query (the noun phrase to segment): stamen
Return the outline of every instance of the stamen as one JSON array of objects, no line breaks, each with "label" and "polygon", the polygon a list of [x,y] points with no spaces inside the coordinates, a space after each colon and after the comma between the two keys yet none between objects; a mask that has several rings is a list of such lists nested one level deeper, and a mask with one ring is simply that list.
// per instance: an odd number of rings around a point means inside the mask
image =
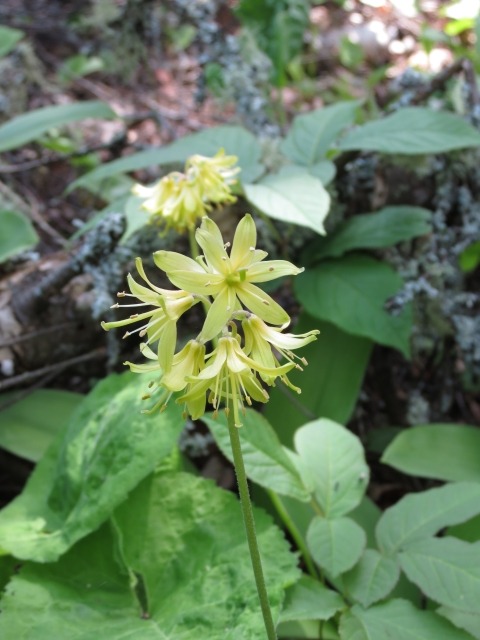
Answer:
[{"label": "stamen", "polygon": [[151,388],[155,383],[155,381],[150,381],[148,385],[148,388]]},{"label": "stamen", "polygon": [[218,411],[216,408],[212,415],[212,418],[215,420],[217,420],[218,416]]},{"label": "stamen", "polygon": [[119,292],[117,293],[117,297],[125,297],[126,295],[125,291],[121,292]]},{"label": "stamen", "polygon": [[222,260],[227,260],[227,257],[226,256],[222,256]]},{"label": "stamen", "polygon": [[187,412],[185,409],[182,413],[182,417],[185,421],[187,418]]},{"label": "stamen", "polygon": [[271,272],[275,270],[274,269],[273,267],[269,267],[269,271]]},{"label": "stamen", "polygon": [[117,303],[114,304],[109,307],[112,309],[120,308],[118,307],[121,306]]},{"label": "stamen", "polygon": [[146,395],[142,396],[142,400],[146,400],[150,398],[152,396],[149,394],[144,394]]},{"label": "stamen", "polygon": [[232,243],[228,242],[224,244],[224,247],[225,249],[230,247],[232,245],[230,244]]},{"label": "stamen", "polygon": [[269,306],[270,303],[268,303],[270,302],[264,299],[260,300],[262,301],[262,303],[268,306]]},{"label": "stamen", "polygon": [[124,339],[131,335],[131,333],[127,331],[126,332],[122,338],[123,339]]},{"label": "stamen", "polygon": [[209,281],[203,286],[207,287],[211,285],[211,281]]},{"label": "stamen", "polygon": [[140,337],[144,337],[147,333],[147,330],[145,329],[141,331],[140,330],[139,335]]},{"label": "stamen", "polygon": [[301,360],[306,367],[308,364],[308,363],[305,357],[302,357]]},{"label": "stamen", "polygon": [[134,314],[130,315],[130,319],[134,319],[139,317],[139,316],[138,312],[137,314]]},{"label": "stamen", "polygon": [[255,251],[255,247],[250,247],[249,250],[254,252]]}]

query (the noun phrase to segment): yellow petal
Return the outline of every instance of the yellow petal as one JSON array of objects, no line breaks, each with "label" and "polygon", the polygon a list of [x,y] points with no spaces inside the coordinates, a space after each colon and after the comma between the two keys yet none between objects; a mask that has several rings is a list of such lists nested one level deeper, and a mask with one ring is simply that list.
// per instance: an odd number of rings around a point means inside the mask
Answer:
[{"label": "yellow petal", "polygon": [[236,296],[234,287],[229,286],[225,286],[218,294],[215,300],[209,310],[199,339],[204,342],[211,340],[218,335],[229,320],[234,309]]},{"label": "yellow petal", "polygon": [[159,363],[162,369],[165,373],[169,373],[171,369],[175,350],[177,334],[176,321],[167,321],[165,325],[160,337],[158,352]]},{"label": "yellow petal", "polygon": [[274,279],[290,275],[296,275],[303,272],[305,268],[298,268],[290,262],[281,260],[272,260],[274,261],[259,262],[249,266],[246,276],[246,280],[249,282],[264,282],[274,280]]},{"label": "yellow petal", "polygon": [[208,265],[220,274],[226,275],[232,271],[231,262],[224,248],[223,239],[221,241],[214,235],[201,228],[196,230],[196,238],[204,253]]},{"label": "yellow petal", "polygon": [[168,275],[170,281],[176,286],[193,294],[210,295],[218,293],[222,288],[226,286],[224,277],[217,274],[205,273],[194,273],[190,271],[171,271]]},{"label": "yellow petal", "polygon": [[283,308],[277,303],[266,293],[251,283],[245,282],[236,285],[236,291],[238,296],[246,308],[267,322],[280,325],[289,322],[290,318]]},{"label": "yellow petal", "polygon": [[248,266],[251,261],[253,251],[251,249],[255,249],[256,243],[256,229],[254,221],[250,214],[246,214],[237,227],[232,245],[230,256],[231,262],[234,270],[244,266]]},{"label": "yellow petal", "polygon": [[162,250],[156,252],[153,254],[155,263],[159,268],[168,274],[171,271],[188,271],[196,273],[204,273],[204,270],[200,264],[188,257],[176,252]]}]

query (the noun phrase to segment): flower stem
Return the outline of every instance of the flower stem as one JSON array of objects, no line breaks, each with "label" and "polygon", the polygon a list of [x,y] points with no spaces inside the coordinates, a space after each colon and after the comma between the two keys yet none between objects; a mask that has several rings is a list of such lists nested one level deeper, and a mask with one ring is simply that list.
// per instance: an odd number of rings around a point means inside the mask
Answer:
[{"label": "flower stem", "polygon": [[242,509],[248,544],[260,603],[268,640],[277,640],[277,637],[271,611],[262,567],[260,554],[255,529],[255,525],[245,469],[242,455],[240,438],[238,429],[235,425],[233,407],[229,406],[228,422],[230,438]]}]

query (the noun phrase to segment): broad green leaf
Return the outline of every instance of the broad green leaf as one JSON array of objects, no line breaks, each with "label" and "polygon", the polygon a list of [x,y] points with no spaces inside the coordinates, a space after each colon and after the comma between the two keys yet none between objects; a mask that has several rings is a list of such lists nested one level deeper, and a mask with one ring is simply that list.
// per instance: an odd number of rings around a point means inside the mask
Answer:
[{"label": "broad green leaf", "polygon": [[439,488],[434,488],[420,493],[407,495],[383,514],[378,523],[376,533],[379,549],[386,554],[393,554],[408,547],[413,543],[433,535],[445,527],[461,523],[480,513],[480,484],[462,482],[462,483],[448,484]]},{"label": "broad green leaf", "polygon": [[454,536],[455,537],[468,542],[475,542],[480,541],[480,515],[465,522],[455,526],[449,527],[446,532],[446,535]]},{"label": "broad green leaf", "polygon": [[442,606],[436,610],[438,614],[446,618],[456,626],[469,632],[476,640],[480,640],[480,615],[457,610],[449,607]]},{"label": "broad green leaf", "polygon": [[360,503],[354,510],[349,512],[349,517],[352,519],[364,529],[367,537],[367,548],[376,549],[375,528],[382,513],[379,507],[367,496],[364,495]]},{"label": "broad green leaf", "polygon": [[[319,620],[298,620],[296,621],[288,621],[280,623],[276,630],[279,639],[285,639],[292,640],[293,637],[297,640],[309,639],[318,640],[319,636]],[[330,621],[322,622],[322,640],[341,640],[337,632],[336,625]]]},{"label": "broad green leaf", "polygon": [[402,430],[388,447],[382,457],[381,461],[405,473],[412,475],[448,481],[475,481],[480,482],[480,429],[463,425],[445,424],[430,424]]},{"label": "broad green leaf", "polygon": [[410,602],[402,600],[393,600],[384,604],[374,606],[366,610],[357,605],[342,615],[340,623],[340,640],[471,640],[470,636],[433,612],[427,611],[419,611]]},{"label": "broad green leaf", "polygon": [[[239,431],[247,476],[253,481],[264,487],[282,495],[286,495],[305,502],[310,501],[310,494],[303,483],[294,461],[296,454],[282,446],[275,432],[269,423],[261,414],[251,409],[247,409],[243,424]],[[205,415],[202,419],[207,425],[215,438],[217,444],[227,459],[233,461],[227,420],[224,414],[219,414],[217,420],[213,420],[211,413]]]},{"label": "broad green leaf", "polygon": [[284,166],[275,174],[275,178],[282,179],[295,175],[310,175],[318,178],[324,187],[328,185],[335,176],[336,172],[336,167],[334,163],[328,160],[325,160],[309,167],[301,165],[292,164]]},{"label": "broad green leaf", "polygon": [[312,557],[319,566],[325,569],[334,577],[349,570],[359,559],[365,547],[366,541],[365,531],[352,520],[346,517],[330,520],[317,516],[312,522],[307,532],[307,543]]},{"label": "broad green leaf", "polygon": [[47,453],[35,470],[21,495],[0,512],[0,547],[21,559],[31,559],[41,562],[54,561],[77,541],[95,529],[108,518],[112,511],[125,497],[173,448],[184,424],[179,408],[173,403],[160,415],[149,416],[141,413],[145,381],[142,376],[127,373],[120,376],[112,375],[98,384],[94,389],[79,405],[69,420],[66,430],[61,432]]},{"label": "broad green leaf", "polygon": [[372,345],[371,340],[346,333],[331,323],[318,320],[303,312],[295,329],[295,334],[317,329],[321,332],[317,340],[301,350],[309,364],[303,372],[294,369],[289,375],[289,379],[303,391],[298,396],[280,383],[270,391],[270,400],[265,407],[265,415],[272,425],[283,444],[292,448],[295,429],[315,417],[325,417],[342,424],[346,424],[354,409],[363,378],[370,356]]},{"label": "broad green leaf", "polygon": [[339,594],[332,590],[326,587],[320,582],[304,574],[301,579],[286,590],[284,604],[280,616],[280,621],[295,620],[306,620],[310,619],[327,620],[332,617],[335,613],[345,607],[345,603]]},{"label": "broad green leaf", "polygon": [[475,270],[480,263],[480,241],[471,244],[460,254],[459,259],[459,263],[461,268],[464,272],[468,273]]},{"label": "broad green leaf", "polygon": [[242,127],[234,126],[219,126],[186,136],[168,145],[143,151],[105,164],[74,181],[67,189],[67,193],[80,186],[84,187],[90,184],[98,185],[108,178],[123,173],[134,171],[152,166],[176,163],[184,163],[192,154],[199,154],[207,156],[213,156],[223,147],[228,155],[236,155],[238,159],[238,165],[242,170],[239,177],[243,185],[258,178],[264,170],[260,162],[261,148],[254,135]]},{"label": "broad green leaf", "polygon": [[317,163],[309,168],[309,173],[314,176],[318,178],[322,183],[324,187],[328,185],[335,177],[336,173],[336,167],[334,163],[328,160],[324,160]]},{"label": "broad green leaf", "polygon": [[26,33],[18,29],[12,28],[4,25],[0,25],[0,58],[1,58],[9,54],[15,47],[20,40],[22,40]]},{"label": "broad green leaf", "polygon": [[[212,482],[183,473],[168,473],[149,477],[133,491],[114,515],[116,541],[112,535],[112,528],[106,525],[79,542],[56,563],[41,565],[29,562],[10,583],[2,603],[0,630],[2,637],[23,640],[41,640],[46,637],[73,640],[117,640],[129,638],[185,640],[264,639],[265,633],[243,526],[240,505],[233,494],[216,488]],[[255,519],[269,596],[275,617],[278,613],[285,588],[297,579],[296,561],[281,533],[263,512],[255,511]],[[118,564],[121,557],[126,568]]]},{"label": "broad green leaf", "polygon": [[303,264],[312,264],[328,257],[338,257],[351,250],[389,247],[393,245],[431,232],[430,218],[431,212],[421,207],[405,206],[386,207],[375,213],[356,215],[350,218],[339,226],[332,234],[325,238],[316,240],[306,249],[302,258]]},{"label": "broad green leaf", "polygon": [[299,429],[295,435],[295,447],[300,456],[308,478],[313,484],[316,499],[323,514],[326,518],[336,518],[349,512],[359,504],[367,488],[369,476],[369,469],[366,463],[362,445],[358,437],[342,426],[328,419],[320,419],[309,423]]},{"label": "broad green leaf", "polygon": [[118,117],[114,111],[105,103],[98,101],[85,101],[76,103],[40,108],[21,115],[0,126],[0,152],[16,148],[35,140],[50,129],[54,127],[58,128],[69,123],[84,120],[88,118],[98,118],[109,119]]},{"label": "broad green leaf", "polygon": [[330,147],[338,138],[344,128],[354,123],[356,110],[360,103],[359,101],[345,101],[321,108],[304,115],[295,116],[291,130],[281,145],[281,151],[294,163],[311,167],[325,158],[327,152]]},{"label": "broad green leaf", "polygon": [[[65,425],[75,409],[84,397],[80,394],[51,389],[40,389],[0,412],[0,446],[14,454],[34,462],[38,462],[59,431]],[[0,404],[15,397],[18,392],[0,395]]]},{"label": "broad green leaf", "polygon": [[0,210],[0,226],[1,230],[0,245],[0,264],[9,258],[36,245],[40,239],[34,229],[30,221],[21,214],[10,210]]},{"label": "broad green leaf", "polygon": [[349,255],[341,258],[328,260],[308,270],[295,279],[294,288],[297,297],[308,313],[317,318],[334,323],[346,332],[365,337],[387,346],[395,347],[408,357],[410,353],[409,341],[412,325],[412,309],[408,304],[400,315],[395,316],[388,313],[384,308],[386,301],[401,289],[403,282],[400,276],[387,264],[365,255]]},{"label": "broad green leaf", "polygon": [[14,574],[16,568],[20,564],[17,559],[10,555],[2,555],[0,552],[0,600],[4,589]]},{"label": "broad green leaf", "polygon": [[349,596],[366,608],[372,604],[384,598],[393,590],[400,576],[400,568],[397,559],[383,556],[378,551],[371,549],[367,549],[362,556],[357,564],[349,571],[342,576],[343,582]]},{"label": "broad green leaf", "polygon": [[432,538],[409,544],[405,551],[399,554],[399,559],[402,569],[410,580],[419,586],[422,591],[426,596],[443,605],[452,607],[459,610],[480,614],[480,542],[468,543],[453,537]]},{"label": "broad green leaf", "polygon": [[133,235],[141,228],[148,224],[149,220],[149,215],[141,206],[146,199],[133,195],[131,195],[127,200],[125,206],[126,229],[121,240],[121,244],[125,244],[130,238]]},{"label": "broad green leaf", "polygon": [[419,107],[406,107],[382,119],[370,122],[346,134],[339,146],[341,150],[370,150],[390,154],[403,154],[407,155],[443,153],[452,150],[473,147],[480,145],[480,132],[461,118],[451,113],[438,111],[429,108]]},{"label": "broad green leaf", "polygon": [[246,184],[245,189],[245,195],[249,202],[269,217],[285,222],[310,228],[320,234],[325,234],[323,223],[329,211],[330,205],[330,197],[320,181],[316,178],[306,173],[295,173],[282,176],[276,175],[269,176],[256,184]]}]

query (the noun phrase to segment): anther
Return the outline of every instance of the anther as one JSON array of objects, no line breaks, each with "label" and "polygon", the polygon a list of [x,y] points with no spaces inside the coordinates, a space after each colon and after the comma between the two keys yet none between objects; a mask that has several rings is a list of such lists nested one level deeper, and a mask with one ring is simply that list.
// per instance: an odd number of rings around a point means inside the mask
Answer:
[{"label": "anther", "polygon": [[209,281],[203,286],[207,287],[211,285],[211,281]]},{"label": "anther", "polygon": [[269,270],[270,272],[275,270],[274,269],[273,267],[269,267]]},{"label": "anther", "polygon": [[227,306],[226,309],[228,311],[230,311],[231,307],[229,306]]},{"label": "anther", "polygon": [[250,247],[249,250],[251,251],[255,251],[255,247]]},{"label": "anther", "polygon": [[152,396],[149,394],[144,394],[146,395],[142,396],[142,400],[146,400],[150,398]]},{"label": "anther", "polygon": [[141,331],[140,330],[139,335],[140,337],[144,337],[147,333],[147,330],[145,329]]},{"label": "anther", "polygon": [[306,366],[308,365],[308,363],[306,359],[307,358],[302,357],[301,359],[302,363]]},{"label": "anther", "polygon": [[215,421],[218,417],[218,411],[216,408],[215,411],[214,411],[212,416]]},{"label": "anther", "polygon": [[232,243],[228,242],[224,244],[224,247],[225,249],[230,247],[232,245],[230,244]]},{"label": "anther", "polygon": [[110,306],[112,307],[109,308],[114,309],[119,308],[119,304],[117,303],[116,303]]},{"label": "anther", "polygon": [[117,297],[125,297],[126,295],[125,291],[121,292],[119,292],[117,293]]},{"label": "anther", "polygon": [[138,318],[139,314],[132,314],[131,316],[130,314],[130,319],[133,319]]},{"label": "anther", "polygon": [[222,256],[222,260],[226,260],[228,258],[226,256]]},{"label": "anther", "polygon": [[228,419],[230,411],[230,410],[227,406],[225,409],[225,414]]},{"label": "anther", "polygon": [[299,365],[297,364],[296,363],[295,368],[301,371],[303,371],[303,368]]},{"label": "anther", "polygon": [[252,402],[250,397],[247,395],[246,394],[245,399],[246,401],[249,406],[252,406]]},{"label": "anther", "polygon": [[268,303],[270,302],[264,299],[262,299],[262,303],[268,306],[269,306],[270,303]]},{"label": "anther", "polygon": [[155,381],[151,381],[148,385],[148,388],[151,388],[155,383]]},{"label": "anther", "polygon": [[163,405],[162,406],[160,410],[160,414],[161,413],[167,409],[167,405],[165,404]]},{"label": "anther", "polygon": [[131,335],[130,332],[127,331],[123,337],[121,338],[124,339]]},{"label": "anther", "polygon": [[185,421],[187,418],[187,412],[184,410],[182,413],[182,417]]}]

